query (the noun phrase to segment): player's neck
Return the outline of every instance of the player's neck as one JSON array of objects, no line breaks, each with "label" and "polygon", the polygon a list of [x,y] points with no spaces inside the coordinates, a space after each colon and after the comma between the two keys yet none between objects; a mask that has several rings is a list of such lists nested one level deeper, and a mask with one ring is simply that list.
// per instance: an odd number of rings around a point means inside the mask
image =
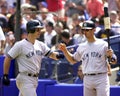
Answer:
[{"label": "player's neck", "polygon": [[30,35],[29,34],[27,40],[33,44],[34,44],[35,40],[35,38],[34,38]]},{"label": "player's neck", "polygon": [[91,43],[95,41],[96,41],[96,37],[94,37],[87,39],[89,43],[90,41]]}]

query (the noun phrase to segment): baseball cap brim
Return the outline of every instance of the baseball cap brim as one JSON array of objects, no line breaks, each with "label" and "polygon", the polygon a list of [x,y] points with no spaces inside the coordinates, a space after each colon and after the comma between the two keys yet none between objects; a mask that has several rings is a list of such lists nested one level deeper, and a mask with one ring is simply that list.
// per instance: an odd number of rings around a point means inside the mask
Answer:
[{"label": "baseball cap brim", "polygon": [[93,21],[85,21],[82,25],[82,29],[94,29],[95,27],[95,25]]},{"label": "baseball cap brim", "polygon": [[34,28],[39,28],[43,29],[45,27],[43,26],[37,26]]},{"label": "baseball cap brim", "polygon": [[81,29],[92,29],[94,28],[88,27],[84,27]]}]

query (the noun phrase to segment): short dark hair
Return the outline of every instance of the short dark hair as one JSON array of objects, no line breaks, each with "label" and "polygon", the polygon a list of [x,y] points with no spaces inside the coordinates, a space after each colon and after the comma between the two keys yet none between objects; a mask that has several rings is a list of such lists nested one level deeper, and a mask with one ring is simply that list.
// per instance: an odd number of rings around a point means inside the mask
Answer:
[{"label": "short dark hair", "polygon": [[50,21],[49,22],[48,20],[47,25],[53,28],[54,30],[54,23]]},{"label": "short dark hair", "polygon": [[61,34],[61,36],[67,39],[71,38],[70,37],[70,35],[69,31],[64,30]]}]

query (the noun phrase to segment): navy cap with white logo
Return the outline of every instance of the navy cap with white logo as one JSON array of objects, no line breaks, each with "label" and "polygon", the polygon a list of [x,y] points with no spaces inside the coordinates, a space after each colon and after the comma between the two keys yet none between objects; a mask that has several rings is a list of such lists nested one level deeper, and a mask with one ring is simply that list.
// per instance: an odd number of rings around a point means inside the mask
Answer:
[{"label": "navy cap with white logo", "polygon": [[88,21],[83,22],[82,29],[94,29],[95,27],[95,25],[93,21],[88,20]]},{"label": "navy cap with white logo", "polygon": [[30,30],[37,28],[44,28],[44,27],[42,23],[43,22],[41,22],[38,20],[32,20],[28,21],[27,25],[27,29]]}]

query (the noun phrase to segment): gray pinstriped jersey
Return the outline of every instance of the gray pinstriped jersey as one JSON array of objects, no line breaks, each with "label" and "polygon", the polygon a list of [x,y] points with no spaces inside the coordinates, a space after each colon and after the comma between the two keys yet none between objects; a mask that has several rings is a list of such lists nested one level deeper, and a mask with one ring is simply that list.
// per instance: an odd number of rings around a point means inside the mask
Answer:
[{"label": "gray pinstriped jersey", "polygon": [[97,39],[95,42],[91,43],[87,42],[80,44],[73,56],[75,60],[79,61],[82,60],[83,73],[94,73],[107,72],[107,64],[106,51],[108,47],[106,46],[108,46],[107,42],[100,39]]},{"label": "gray pinstriped jersey", "polygon": [[16,58],[16,59],[18,63],[19,72],[27,72],[34,73],[38,73],[41,67],[41,61],[44,55],[50,50],[44,43],[37,40],[35,41],[34,45],[25,39],[24,39],[20,41],[15,43],[15,44],[8,53],[8,56],[9,54],[12,58]]}]

